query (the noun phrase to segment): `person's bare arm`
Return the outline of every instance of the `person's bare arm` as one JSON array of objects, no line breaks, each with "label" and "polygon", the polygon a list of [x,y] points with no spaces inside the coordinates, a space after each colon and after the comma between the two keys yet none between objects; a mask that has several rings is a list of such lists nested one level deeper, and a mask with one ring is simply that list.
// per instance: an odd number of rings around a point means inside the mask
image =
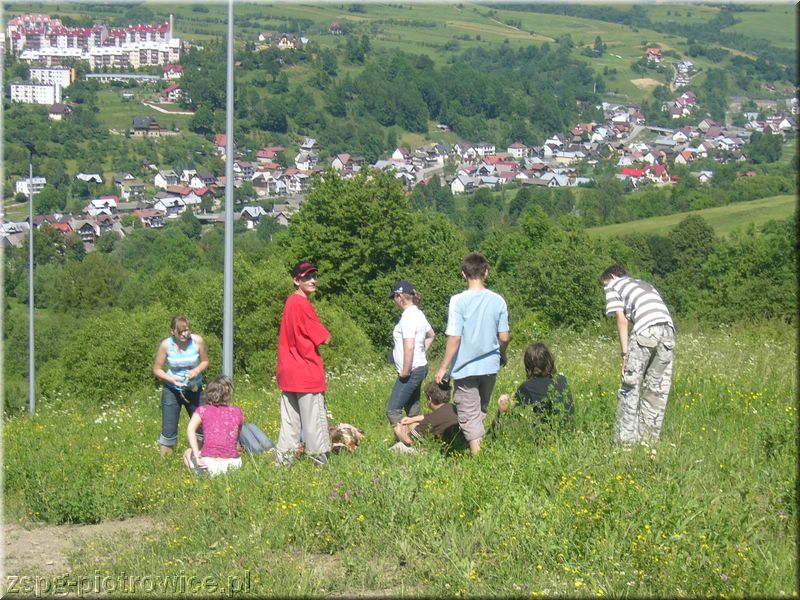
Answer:
[{"label": "person's bare arm", "polygon": [[198,348],[200,362],[197,367],[188,371],[186,375],[189,380],[204,372],[208,368],[209,362],[206,345],[203,338],[198,335],[193,335],[193,340]]},{"label": "person's bare arm", "polygon": [[399,377],[402,379],[409,377],[412,369],[415,338],[403,338],[403,362]]},{"label": "person's bare arm", "polygon": [[440,384],[446,375],[457,352],[460,345],[461,336],[448,336],[444,356],[439,369],[435,377],[435,381]]},{"label": "person's bare arm", "polygon": [[410,425],[414,423],[419,423],[424,419],[424,415],[416,415],[418,416],[409,417],[407,416],[402,418],[400,422],[401,425]]},{"label": "person's bare arm", "polygon": [[426,333],[424,341],[424,349],[426,353],[432,344],[435,337],[435,333],[431,327]]},{"label": "person's bare arm", "polygon": [[625,316],[623,310],[616,310],[616,323],[622,355],[626,355],[628,351],[628,320]]},{"label": "person's bare arm", "polygon": [[497,336],[500,346],[500,362],[501,366],[505,366],[507,363],[507,356],[506,351],[508,346],[510,342],[510,334],[507,330],[506,332],[499,332]]},{"label": "person's bare arm", "polygon": [[187,427],[187,441],[193,453],[199,464],[203,464],[196,433],[201,424],[201,418],[199,414],[195,413],[192,416]]}]

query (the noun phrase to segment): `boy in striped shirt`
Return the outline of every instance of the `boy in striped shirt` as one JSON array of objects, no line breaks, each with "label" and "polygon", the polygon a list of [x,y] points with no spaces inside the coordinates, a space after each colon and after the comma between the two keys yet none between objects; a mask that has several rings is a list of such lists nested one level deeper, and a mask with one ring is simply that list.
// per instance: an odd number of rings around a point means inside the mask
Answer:
[{"label": "boy in striped shirt", "polygon": [[[648,444],[656,442],[660,436],[671,383],[675,339],[674,324],[669,311],[658,291],[651,284],[630,277],[622,265],[612,265],[605,270],[599,279],[604,288],[606,303],[606,316],[615,316],[623,360],[622,381],[618,396],[616,442],[627,445],[641,442]],[[633,329],[629,337],[628,330],[628,321],[633,321]]]}]

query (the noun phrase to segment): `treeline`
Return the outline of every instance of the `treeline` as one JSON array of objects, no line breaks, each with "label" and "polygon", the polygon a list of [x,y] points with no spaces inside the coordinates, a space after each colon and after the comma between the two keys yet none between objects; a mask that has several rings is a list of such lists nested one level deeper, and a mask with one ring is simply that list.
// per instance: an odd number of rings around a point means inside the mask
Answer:
[{"label": "treeline", "polygon": [[[436,331],[443,332],[449,296],[463,288],[458,263],[469,248],[484,251],[491,264],[489,285],[507,297],[515,342],[522,345],[553,327],[587,328],[602,320],[603,298],[596,277],[610,262],[623,262],[633,273],[657,284],[680,320],[692,318],[721,323],[760,318],[796,319],[796,218],[719,239],[700,217],[689,217],[666,236],[636,235],[602,241],[590,239],[576,215],[551,218],[537,202],[520,203],[514,223],[490,229],[473,243],[447,215],[427,208],[417,209],[389,173],[343,181],[331,172],[312,191],[306,204],[287,229],[271,235],[267,226],[236,234],[234,278],[234,361],[236,372],[266,384],[274,374],[278,324],[283,301],[292,288],[287,272],[297,259],[312,259],[320,268],[319,314],[333,334],[333,343],[324,350],[326,362],[334,371],[350,363],[375,363],[389,346],[391,327],[397,315],[384,296],[395,279],[411,279],[423,294],[425,311]],[[125,239],[101,239],[98,249],[88,255],[74,238],[64,238],[45,227],[35,232],[37,328],[37,381],[46,397],[69,393],[83,401],[101,401],[153,383],[149,372],[158,339],[168,334],[169,316],[182,311],[190,316],[194,328],[209,340],[213,371],[219,369],[222,325],[222,274],[223,236],[220,227],[201,230],[190,215],[161,231],[136,230]],[[12,409],[25,404],[27,363],[27,246],[6,251],[4,277],[6,316],[4,335],[6,408]],[[433,353],[442,351],[441,335]]]}]

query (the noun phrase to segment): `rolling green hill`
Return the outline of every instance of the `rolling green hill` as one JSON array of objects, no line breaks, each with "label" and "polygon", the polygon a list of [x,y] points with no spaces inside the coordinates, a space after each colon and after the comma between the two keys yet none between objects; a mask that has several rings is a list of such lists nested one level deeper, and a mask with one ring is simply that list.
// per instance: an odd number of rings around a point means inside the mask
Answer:
[{"label": "rolling green hill", "polygon": [[[234,23],[237,43],[256,40],[260,31],[298,31],[323,48],[344,47],[346,36],[331,36],[328,29],[332,21],[349,24],[356,35],[367,34],[375,48],[397,50],[413,54],[426,54],[437,64],[445,64],[468,48],[489,48],[505,45],[512,49],[533,44],[552,43],[568,35],[578,57],[582,48],[590,47],[599,36],[608,48],[602,56],[582,58],[598,73],[604,73],[608,91],[626,95],[636,102],[649,96],[654,82],[631,70],[631,66],[640,59],[645,45],[654,45],[683,54],[687,51],[687,40],[679,35],[595,19],[494,7],[473,3],[322,3],[317,5],[282,2],[268,4],[236,2]],[[183,39],[202,44],[226,34],[227,5],[223,3],[168,3],[153,0],[122,9],[122,5],[64,4],[41,3],[36,10],[68,17],[81,21],[114,21],[126,10],[130,18],[147,17],[154,22],[174,14],[176,35]],[[794,47],[796,36],[791,6],[762,5],[757,12],[745,11],[737,13],[738,24],[732,30],[754,37],[763,38],[780,47]],[[719,7],[672,3],[645,7],[644,11],[653,22],[674,21],[696,24],[708,22],[719,13]],[[692,58],[699,71],[719,66],[702,55]],[[26,3],[7,3],[7,15],[31,11]],[[625,11],[625,5],[609,5]]]},{"label": "rolling green hill", "polygon": [[797,208],[797,196],[782,195],[746,202],[738,203],[696,211],[685,212],[605,226],[591,228],[586,231],[592,236],[602,238],[633,233],[667,234],[678,223],[691,214],[699,215],[705,219],[718,235],[726,235],[736,229],[752,224],[759,226],[771,220],[784,219],[794,214]]}]

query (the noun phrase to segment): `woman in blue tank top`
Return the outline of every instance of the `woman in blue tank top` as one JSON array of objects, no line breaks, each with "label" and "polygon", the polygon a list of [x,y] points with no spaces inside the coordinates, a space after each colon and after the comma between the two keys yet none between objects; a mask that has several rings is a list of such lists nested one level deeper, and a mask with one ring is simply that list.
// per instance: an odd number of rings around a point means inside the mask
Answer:
[{"label": "woman in blue tank top", "polygon": [[177,436],[181,407],[185,407],[190,419],[198,405],[204,404],[204,394],[202,384],[202,374],[207,368],[209,364],[205,343],[202,337],[196,334],[192,334],[187,316],[177,315],[172,319],[171,326],[172,335],[161,341],[155,359],[153,370],[154,375],[164,382],[161,399],[162,411],[162,431],[159,437],[160,453],[162,458],[172,453],[177,443]]}]

